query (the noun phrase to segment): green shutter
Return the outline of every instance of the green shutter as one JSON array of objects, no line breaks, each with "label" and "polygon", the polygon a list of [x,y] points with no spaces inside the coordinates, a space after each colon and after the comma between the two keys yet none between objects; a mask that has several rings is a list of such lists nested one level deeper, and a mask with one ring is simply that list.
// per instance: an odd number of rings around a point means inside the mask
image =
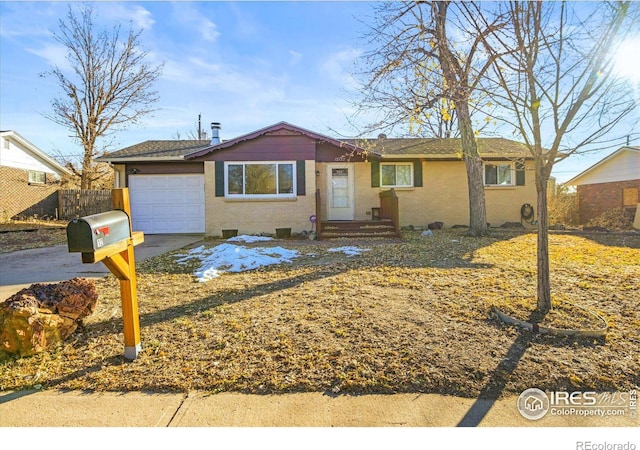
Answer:
[{"label": "green shutter", "polygon": [[380,165],[379,161],[371,161],[371,187],[380,187]]},{"label": "green shutter", "polygon": [[516,185],[519,186],[524,186],[525,184],[525,163],[523,162],[516,162]]},{"label": "green shutter", "polygon": [[305,160],[296,160],[296,171],[297,193],[298,196],[306,196],[306,177]]},{"label": "green shutter", "polygon": [[421,160],[415,160],[413,164],[414,170],[414,186],[417,187],[422,187],[423,185],[422,168],[422,164]]},{"label": "green shutter", "polygon": [[224,161],[215,161],[215,197],[224,197],[225,193],[224,184]]}]

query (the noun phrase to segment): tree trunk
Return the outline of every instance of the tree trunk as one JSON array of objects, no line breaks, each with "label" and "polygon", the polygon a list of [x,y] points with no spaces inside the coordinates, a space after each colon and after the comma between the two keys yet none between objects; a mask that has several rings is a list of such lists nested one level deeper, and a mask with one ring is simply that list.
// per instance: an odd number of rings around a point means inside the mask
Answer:
[{"label": "tree trunk", "polygon": [[484,187],[482,172],[482,161],[479,155],[468,104],[469,98],[469,85],[464,73],[460,70],[456,71],[455,56],[450,48],[445,27],[448,4],[445,0],[432,3],[435,21],[435,36],[438,42],[439,59],[446,84],[450,87],[450,95],[455,103],[459,129],[461,136],[462,153],[467,172],[469,199],[469,211],[470,217],[469,236],[482,236],[488,233]]},{"label": "tree trunk", "polygon": [[471,236],[483,236],[488,234],[488,229],[486,215],[485,193],[484,189],[482,160],[478,152],[474,133],[470,116],[468,109],[468,105],[466,101],[460,101],[456,103],[459,127],[461,134],[461,141],[463,152],[463,157],[467,171],[470,221],[468,234]]},{"label": "tree trunk", "polygon": [[86,151],[83,160],[81,178],[81,189],[87,189],[85,190],[91,189],[92,185],[92,169],[91,165],[92,161],[90,156],[91,154]]},{"label": "tree trunk", "polygon": [[548,312],[552,308],[550,282],[548,232],[547,178],[549,177],[544,176],[542,168],[536,167],[539,172],[536,177],[537,203],[537,219],[538,223],[537,244],[537,310],[542,313]]}]

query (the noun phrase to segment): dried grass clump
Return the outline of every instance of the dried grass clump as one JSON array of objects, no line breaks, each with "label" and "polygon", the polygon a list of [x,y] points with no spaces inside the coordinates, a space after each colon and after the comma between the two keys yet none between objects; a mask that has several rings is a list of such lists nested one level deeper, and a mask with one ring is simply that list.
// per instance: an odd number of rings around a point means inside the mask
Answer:
[{"label": "dried grass clump", "polygon": [[607,211],[596,218],[589,221],[585,226],[592,227],[602,227],[613,231],[626,230],[633,230],[633,219],[627,211],[623,208],[616,208],[611,210]]}]

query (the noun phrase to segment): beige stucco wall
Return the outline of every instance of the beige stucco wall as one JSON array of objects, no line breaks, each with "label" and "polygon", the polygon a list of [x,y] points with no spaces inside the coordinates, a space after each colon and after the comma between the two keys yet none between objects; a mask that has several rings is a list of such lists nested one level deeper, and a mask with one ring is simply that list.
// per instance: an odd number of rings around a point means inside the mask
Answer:
[{"label": "beige stucco wall", "polygon": [[[291,228],[293,233],[311,229],[309,218],[315,211],[315,190],[320,189],[323,203],[322,216],[326,218],[326,163],[317,163],[309,159],[305,164],[306,195],[284,200],[231,200],[215,196],[215,162],[204,162],[206,207],[206,235],[220,236],[223,229],[238,229],[239,234],[274,233],[276,228]],[[462,161],[426,161],[422,163],[423,173],[423,187],[396,190],[399,199],[401,227],[411,225],[424,227],[432,222],[441,221],[447,227],[458,225],[468,225],[469,219],[468,192],[465,166]],[[506,222],[519,222],[521,204],[529,203],[536,207],[536,199],[533,162],[526,161],[526,186],[494,187],[485,187],[487,219],[492,226],[498,226]],[[355,172],[355,220],[371,220],[371,207],[379,207],[379,194],[384,188],[371,188],[371,168],[369,163],[354,162]],[[113,168],[119,173],[120,186],[124,185],[124,166],[118,165]]]},{"label": "beige stucco wall", "polygon": [[[534,220],[537,213],[534,161],[525,161],[525,186],[496,187],[485,187],[485,198],[487,214],[487,221],[493,226],[499,226],[507,222],[520,222],[521,218],[520,211],[523,204],[528,203],[534,207]],[[528,223],[522,222],[527,227],[531,227]]]},{"label": "beige stucco wall", "polygon": [[[432,222],[439,221],[444,223],[445,227],[457,225],[469,225],[468,189],[465,165],[462,161],[422,161],[423,175],[423,187],[396,189],[399,200],[401,226],[425,226]],[[487,220],[492,226],[498,226],[506,222],[520,222],[520,207],[525,203],[536,204],[535,182],[532,162],[526,161],[525,186],[493,187],[485,188]],[[371,208],[379,206],[379,194],[384,188],[371,188],[371,168],[369,163],[359,163],[355,164],[355,220],[371,220]],[[326,163],[318,163],[317,168],[320,174],[317,185],[326,200]],[[326,218],[326,209],[322,207],[322,214]]]},{"label": "beige stucco wall", "polygon": [[311,229],[310,216],[315,213],[315,193],[316,189],[315,162],[309,159],[305,164],[306,195],[296,197],[292,199],[272,200],[232,200],[215,196],[215,162],[205,162],[204,167],[205,172],[206,224],[206,235],[215,236],[221,236],[223,229],[237,229],[239,234],[271,233],[275,234],[275,228],[291,228],[292,233],[298,233],[302,231]]}]

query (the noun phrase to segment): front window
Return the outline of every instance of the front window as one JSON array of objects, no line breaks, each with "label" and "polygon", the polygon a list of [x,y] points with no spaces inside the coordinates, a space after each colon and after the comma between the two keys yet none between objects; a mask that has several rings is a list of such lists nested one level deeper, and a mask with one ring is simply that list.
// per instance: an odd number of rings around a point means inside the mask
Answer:
[{"label": "front window", "polygon": [[510,163],[484,163],[484,184],[487,186],[506,186],[513,185],[513,165]]},{"label": "front window", "polygon": [[295,189],[294,162],[264,162],[241,163],[226,163],[226,195],[230,197],[289,197],[294,196]]},{"label": "front window", "polygon": [[384,163],[380,164],[381,176],[380,178],[382,187],[409,187],[413,186],[412,171],[412,163]]}]

